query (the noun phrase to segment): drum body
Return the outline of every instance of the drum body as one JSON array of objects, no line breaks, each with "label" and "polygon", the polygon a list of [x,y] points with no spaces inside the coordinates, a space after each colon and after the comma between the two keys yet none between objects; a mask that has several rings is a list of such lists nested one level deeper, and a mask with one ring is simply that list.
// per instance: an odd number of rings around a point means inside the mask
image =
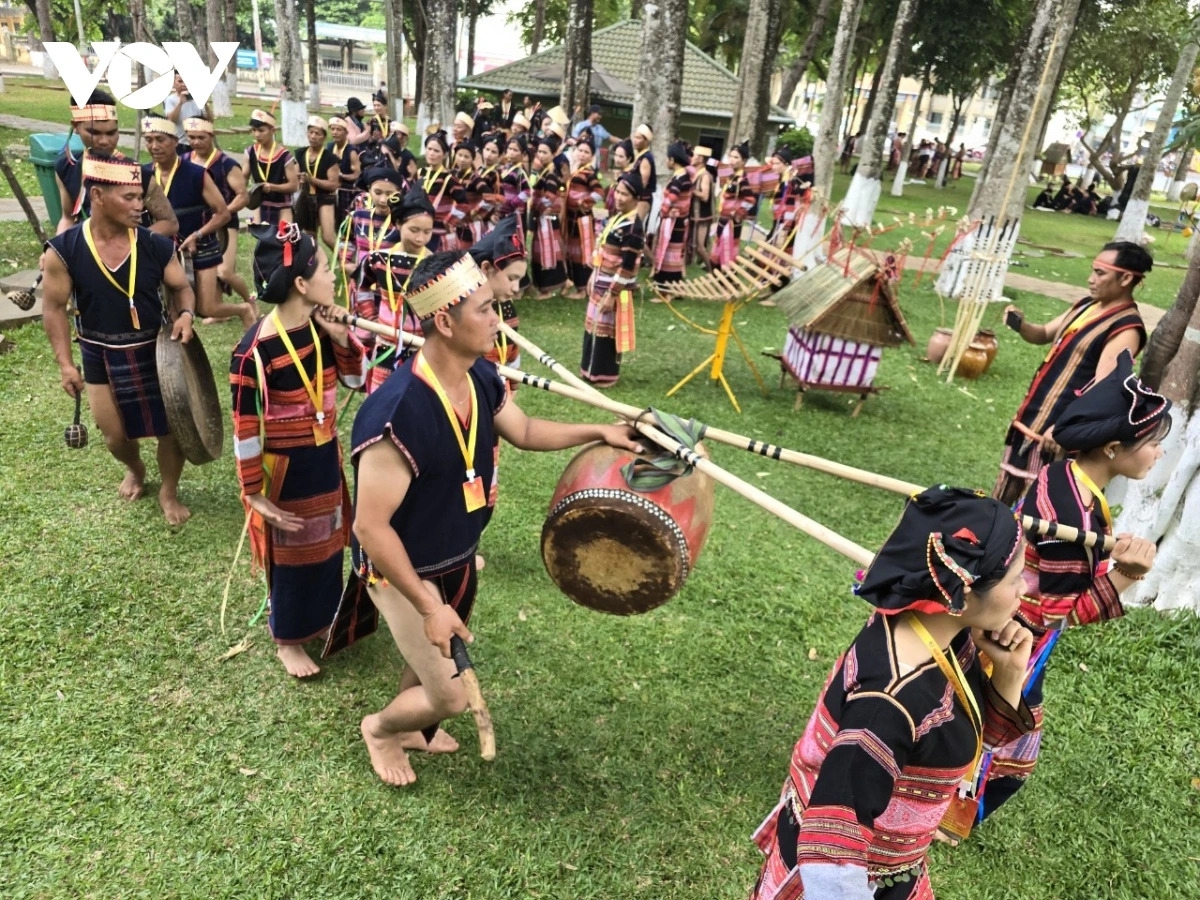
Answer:
[{"label": "drum body", "polygon": [[638,614],[662,605],[680,590],[701,552],[712,520],[714,497],[713,482],[695,470],[651,491],[632,490],[621,469],[636,458],[635,454],[597,443],[582,448],[569,464],[558,482],[542,532],[542,556],[551,579],[571,600],[594,610],[620,615]]}]

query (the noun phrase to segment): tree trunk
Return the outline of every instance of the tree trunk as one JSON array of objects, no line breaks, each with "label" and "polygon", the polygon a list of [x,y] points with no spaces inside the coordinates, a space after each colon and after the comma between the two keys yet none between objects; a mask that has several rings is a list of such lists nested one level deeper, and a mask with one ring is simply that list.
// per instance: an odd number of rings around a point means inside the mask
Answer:
[{"label": "tree trunk", "polygon": [[[1051,96],[1078,16],[1080,0],[1037,0],[1027,41],[1022,48],[1012,92],[1004,117],[992,127],[999,130],[989,153],[991,159],[986,176],[978,186],[968,214],[971,220],[994,223],[996,228],[1019,229],[1020,216],[1026,202],[1031,166],[1038,149],[1034,144],[1050,105]],[[964,263],[974,252],[975,236],[959,242],[944,264],[937,283],[937,290],[944,295],[958,297],[966,284]],[[980,288],[979,302],[997,298],[1002,290],[1009,257],[1005,256],[999,266],[989,266],[989,283]],[[1010,231],[1009,238],[1015,243],[1016,233]],[[1012,252],[1010,244],[1004,253]]]},{"label": "tree trunk", "polygon": [[[1183,340],[1185,331],[1196,307],[1200,289],[1200,253],[1192,252],[1190,265],[1172,306],[1164,315],[1151,335],[1142,359],[1140,377],[1153,389],[1158,390],[1168,365],[1177,352]],[[1195,251],[1200,243],[1200,230],[1193,232],[1190,250]]]},{"label": "tree trunk", "polygon": [[455,114],[455,89],[456,77],[455,54],[456,24],[456,0],[425,0],[425,24],[423,77],[418,114],[418,132],[422,132],[431,122],[436,122],[448,130]]},{"label": "tree trunk", "polygon": [[546,0],[535,0],[535,13],[534,28],[531,42],[530,55],[538,54],[541,43],[544,38],[545,22]]},{"label": "tree trunk", "polygon": [[466,73],[468,77],[474,74],[475,65],[476,32],[478,17],[478,3],[474,0],[468,0],[468,31]]},{"label": "tree trunk", "polygon": [[860,159],[847,194],[843,202],[843,219],[847,224],[857,227],[870,227],[882,188],[881,178],[885,161],[885,147],[901,74],[905,65],[917,7],[917,0],[900,0],[885,62],[877,74],[878,91],[872,90],[877,94],[862,143]]},{"label": "tree trunk", "polygon": [[919,92],[915,101],[905,140],[902,147],[896,173],[891,190],[891,196],[903,196],[903,188],[907,174],[909,156],[915,137],[916,129],[920,114],[920,108],[930,84],[931,64],[927,64],[924,71]]},{"label": "tree trunk", "polygon": [[[223,32],[226,36],[225,40],[238,41],[237,20],[237,0],[223,0],[223,11],[224,25]],[[237,96],[237,57],[236,52],[228,65],[224,79],[226,86],[226,92],[232,105],[232,99]],[[214,3],[220,3],[222,0],[209,0]]]},{"label": "tree trunk", "polygon": [[176,23],[180,41],[195,45],[197,40],[195,22],[189,0],[175,0]]},{"label": "tree trunk", "polygon": [[782,0],[769,0],[767,36],[763,66],[760,67],[759,78],[754,104],[755,114],[755,125],[751,140],[752,152],[760,159],[765,160],[771,143],[772,130],[770,120],[770,88],[782,37]]},{"label": "tree trunk", "polygon": [[661,175],[668,175],[669,169],[665,162],[667,148],[678,132],[688,16],[688,0],[658,0],[645,3],[642,8],[642,29],[638,80],[634,99],[631,126],[635,128],[643,122],[649,124],[654,133],[653,151],[659,162],[658,169]]},{"label": "tree trunk", "polygon": [[[210,42],[235,41],[237,36],[230,36],[226,30],[224,3],[213,1],[206,4],[205,11],[206,27]],[[232,102],[227,81],[224,77],[216,82],[211,99],[213,115],[217,118],[233,116]],[[204,54],[210,65],[215,65],[217,61],[216,54],[210,50]]]},{"label": "tree trunk", "polygon": [[787,109],[803,76],[811,63],[824,32],[830,9],[832,5],[832,0],[819,0],[819,4],[813,16],[808,35],[801,53],[786,71],[776,103],[779,107]]},{"label": "tree trunk", "polygon": [[629,18],[633,20],[640,20],[644,6],[643,0],[631,0],[629,7]]},{"label": "tree trunk", "polygon": [[289,146],[300,146],[306,144],[306,125],[307,113],[304,92],[304,68],[300,42],[299,13],[296,0],[274,0],[276,24],[276,50],[280,73],[282,92],[281,108],[282,141]]},{"label": "tree trunk", "polygon": [[1194,147],[1189,146],[1181,149],[1172,182],[1168,192],[1167,199],[1171,202],[1180,202],[1182,191],[1187,182],[1195,149]]},{"label": "tree trunk", "polygon": [[1115,240],[1141,241],[1144,234],[1146,217],[1148,212],[1151,189],[1183,91],[1191,82],[1200,50],[1200,44],[1193,41],[1181,47],[1178,62],[1165,96],[1142,165],[1115,235]]},{"label": "tree trunk", "polygon": [[[1140,481],[1116,480],[1107,493],[1123,507],[1113,530],[1119,533],[1127,531],[1159,543],[1153,570],[1123,595],[1122,602],[1153,603],[1159,608],[1185,607],[1200,612],[1200,569],[1194,562],[1200,555],[1200,430],[1200,416],[1197,412],[1197,386],[1200,382],[1200,310],[1195,297],[1200,288],[1200,253],[1195,253],[1175,304],[1154,332],[1143,363],[1142,377],[1151,383],[1164,359],[1162,383],[1158,390],[1174,401],[1172,431],[1162,443],[1164,454],[1148,476]],[[1189,317],[1179,315],[1189,303],[1192,308]],[[1166,332],[1176,332],[1173,341]]]},{"label": "tree trunk", "polygon": [[573,121],[579,118],[579,107],[585,109],[589,102],[591,68],[592,64],[591,41],[593,18],[593,0],[569,0],[567,26],[564,47],[564,64],[560,98],[560,104]]},{"label": "tree trunk", "polygon": [[834,173],[838,155],[843,98],[845,94],[849,63],[862,6],[862,0],[843,0],[826,80],[826,90],[819,121],[819,129],[814,148],[814,186],[819,194],[828,201],[832,193]]},{"label": "tree trunk", "polygon": [[402,119],[404,114],[403,91],[403,44],[404,40],[403,25],[403,0],[384,0],[387,63],[386,72],[392,118]]},{"label": "tree trunk", "polygon": [[757,101],[763,70],[766,65],[767,44],[769,36],[771,0],[750,0],[738,72],[739,80],[732,111],[728,145],[732,146],[744,140],[750,140],[753,145],[758,129],[758,114]]},{"label": "tree trunk", "polygon": [[306,29],[308,89],[308,103],[315,111],[320,109],[320,100],[319,71],[320,66],[318,44],[316,33],[316,21],[315,0],[304,0],[304,7],[306,22]]},{"label": "tree trunk", "polygon": [[946,152],[940,165],[936,179],[936,187],[940,189],[945,187],[948,172],[952,157],[952,148],[959,126],[963,108],[970,98],[972,92],[965,95],[955,95],[952,101],[952,119],[949,132],[945,142]]},{"label": "tree trunk", "polygon": [[886,59],[881,59],[872,75],[871,85],[868,91],[865,105],[862,112],[859,130],[864,131],[874,112],[885,68]]}]

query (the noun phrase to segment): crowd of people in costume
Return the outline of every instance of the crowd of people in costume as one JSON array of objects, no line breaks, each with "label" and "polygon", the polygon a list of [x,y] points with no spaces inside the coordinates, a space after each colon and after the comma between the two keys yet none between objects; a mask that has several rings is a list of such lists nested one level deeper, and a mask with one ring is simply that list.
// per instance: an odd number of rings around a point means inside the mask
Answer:
[{"label": "crowd of people in costume", "polygon": [[[463,711],[467,702],[449,652],[453,636],[470,642],[469,620],[479,592],[479,542],[496,506],[500,438],[524,450],[557,450],[599,440],[634,453],[642,450],[629,426],[568,424],[526,417],[495,367],[517,357],[500,332],[501,320],[515,326],[518,293],[557,291],[568,283],[588,298],[581,372],[598,386],[615,383],[629,328],[629,297],[644,265],[661,281],[679,278],[688,257],[721,266],[754,208],[746,145],[732,147],[724,178],[703,149],[672,142],[666,155],[657,229],[646,224],[659,182],[648,126],[621,142],[602,130],[596,109],[570,131],[554,110],[526,117],[505,97],[426,136],[420,166],[381,96],[368,123],[354,100],[343,118],[308,120],[308,145],[293,152],[276,144],[274,118],[257,109],[250,120],[254,141],[240,167],[215,145],[212,123],[178,103],[142,124],[152,162],[140,166],[116,151],[116,111],[110,97],[98,95],[71,115],[87,149],[56,166],[65,214],[43,256],[45,327],[68,394],[84,393],[109,452],[126,470],[119,493],[132,501],[145,490],[139,440],[156,437],[163,512],[173,525],[190,515],[177,494],[184,458],[167,424],[153,353],[159,331],[190,341],[195,318],[242,318],[246,328],[229,362],[236,468],[253,554],[269,583],[269,628],[285,670],[298,678],[320,671],[305,643],[352,643],[380,613],[405,661],[396,697],[360,722],[370,766],[387,785],[408,785],[417,778],[408,751],[450,752],[458,746],[438,723]],[[1103,491],[1115,476],[1143,479],[1161,456],[1171,404],[1138,381],[1132,367],[1147,338],[1132,294],[1153,264],[1141,246],[1106,244],[1093,263],[1088,296],[1048,324],[1031,324],[1013,307],[1008,322],[1028,342],[1050,346],[1008,431],[994,496],[940,485],[913,496],[855,591],[874,611],[835,665],[795,750],[779,800],[753,836],[766,858],[752,895],[763,900],[826,896],[904,900],[932,897],[926,854],[934,839],[959,840],[1015,795],[1039,759],[1046,660],[1065,629],[1122,616],[1121,594],[1154,565],[1154,543],[1118,534],[1112,550],[1021,533],[1019,512],[1108,536],[1115,526]],[[784,239],[808,194],[807,165],[781,150],[770,161],[775,180],[772,236]],[[252,208],[253,268],[249,285],[236,274],[237,218]],[[338,384],[366,393],[343,447],[336,400]],[[620,170],[610,184],[595,165],[596,149],[610,143]],[[382,325],[392,339],[355,327],[353,317]],[[307,222],[297,222],[297,192],[309,205]],[[355,483],[342,474],[348,449]]]}]

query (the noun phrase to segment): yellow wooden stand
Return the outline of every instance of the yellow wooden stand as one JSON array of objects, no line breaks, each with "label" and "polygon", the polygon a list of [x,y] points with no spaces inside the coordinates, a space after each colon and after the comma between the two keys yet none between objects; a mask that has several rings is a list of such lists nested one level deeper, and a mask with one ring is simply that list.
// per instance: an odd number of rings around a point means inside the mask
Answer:
[{"label": "yellow wooden stand", "polygon": [[720,383],[736,411],[741,412],[740,406],[723,372],[730,338],[735,341],[747,365],[757,381],[764,396],[768,395],[768,389],[764,380],[748,353],[738,333],[733,321],[735,314],[744,306],[746,302],[726,302],[720,323],[717,330],[703,329],[705,333],[716,335],[715,351],[706,358],[687,375],[667,392],[668,397],[672,396],[703,370],[711,365],[709,376],[711,381]]}]

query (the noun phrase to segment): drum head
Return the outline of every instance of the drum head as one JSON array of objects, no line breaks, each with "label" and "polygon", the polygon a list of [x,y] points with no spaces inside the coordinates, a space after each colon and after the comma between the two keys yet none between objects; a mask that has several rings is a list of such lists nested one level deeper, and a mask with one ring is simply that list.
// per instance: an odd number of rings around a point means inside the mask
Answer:
[{"label": "drum head", "polygon": [[566,495],[551,511],[542,530],[542,552],[545,565],[554,583],[573,601],[594,610],[623,616],[642,613],[665,603],[679,591],[688,575],[690,560],[686,538],[675,522],[662,509],[632,491],[603,488],[590,488]]},{"label": "drum head", "polygon": [[164,319],[164,327],[159,334],[156,347],[157,368],[168,424],[186,459],[194,465],[201,465],[219,458],[223,447],[223,415],[210,363],[196,332],[187,344],[170,340],[170,325]]}]

